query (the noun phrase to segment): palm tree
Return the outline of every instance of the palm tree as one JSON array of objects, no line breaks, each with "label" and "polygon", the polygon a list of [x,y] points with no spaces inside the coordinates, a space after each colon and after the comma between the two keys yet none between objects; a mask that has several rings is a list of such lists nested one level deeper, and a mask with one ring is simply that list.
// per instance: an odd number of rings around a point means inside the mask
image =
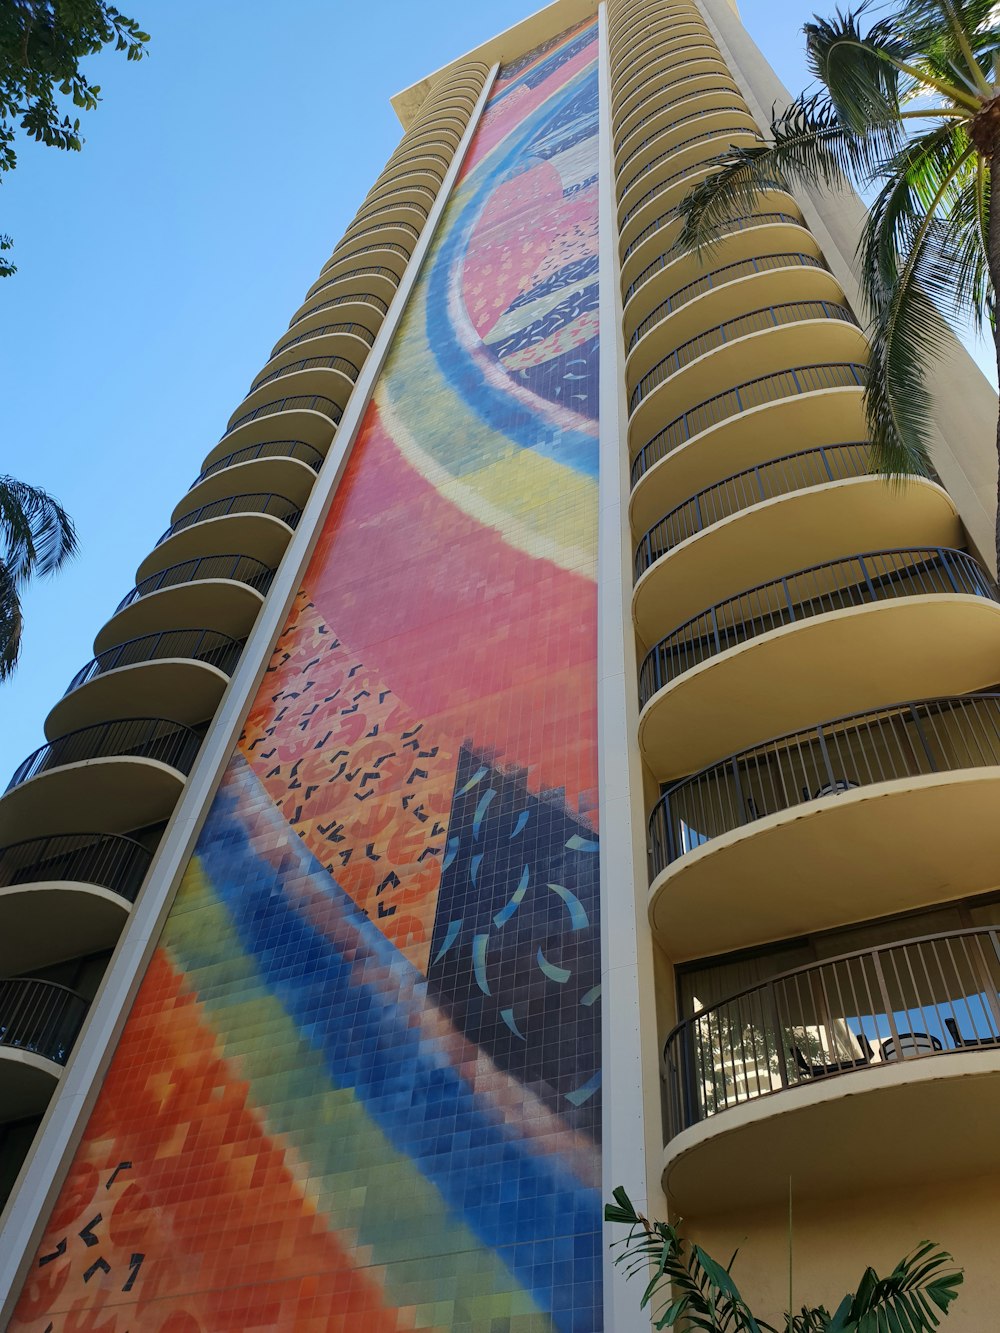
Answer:
[{"label": "palm tree", "polygon": [[615,1260],[628,1278],[639,1273],[648,1279],[640,1305],[657,1315],[655,1329],[681,1328],[709,1333],[888,1333],[889,1329],[909,1333],[933,1333],[957,1297],[964,1273],[948,1267],[952,1257],[926,1241],[882,1279],[868,1267],[855,1292],[846,1295],[832,1316],[824,1306],[804,1307],[796,1314],[786,1312],[781,1332],[753,1314],[730,1274],[736,1255],[724,1267],[697,1244],[688,1245],[673,1225],[651,1220],[636,1210],[623,1187],[613,1190],[614,1203],[605,1206],[605,1221],[629,1226],[629,1233],[615,1244],[622,1248]]},{"label": "palm tree", "polygon": [[[805,25],[808,62],[820,89],[800,96],[772,119],[769,138],[760,145],[733,147],[707,165],[719,169],[693,188],[680,207],[684,222],[676,244],[685,251],[710,247],[731,218],[752,213],[763,191],[788,183],[834,190],[848,179],[862,190],[877,190],[858,245],[860,282],[870,321],[871,359],[865,402],[874,467],[889,479],[928,472],[926,368],[945,343],[948,318],[991,325],[1000,363],[1000,340],[996,324],[996,294],[1000,280],[1000,200],[994,208],[992,181],[1000,181],[1000,21],[994,0],[895,0],[891,11],[868,23],[868,4]],[[1000,513],[996,546],[1000,556]]]},{"label": "palm tree", "polygon": [[77,539],[73,523],[60,504],[43,490],[5,475],[0,475],[0,619],[0,682],[10,677],[16,666],[20,649],[23,621],[20,595],[31,576],[53,574],[77,550]]}]

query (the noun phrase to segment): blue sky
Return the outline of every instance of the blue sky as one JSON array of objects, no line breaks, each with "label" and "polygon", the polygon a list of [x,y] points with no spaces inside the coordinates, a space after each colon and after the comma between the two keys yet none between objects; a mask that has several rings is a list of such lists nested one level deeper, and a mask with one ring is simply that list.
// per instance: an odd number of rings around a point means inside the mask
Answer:
[{"label": "blue sky", "polygon": [[[103,89],[104,103],[85,119],[86,146],[80,155],[20,144],[19,165],[0,190],[0,229],[14,234],[19,273],[0,284],[2,470],[43,486],[60,498],[78,522],[82,552],[66,571],[28,593],[25,648],[18,674],[0,689],[0,783],[43,738],[43,716],[91,653],[93,636],[131,586],[135,567],[169,521],[169,515],[332,248],[401,133],[388,97],[446,61],[534,11],[533,0],[423,0],[371,0],[367,5],[328,0],[119,0],[152,35],[149,58],[139,65],[103,55],[88,70]],[[788,86],[797,91],[806,81],[800,27],[814,7],[791,0],[745,0],[741,7],[745,25]]]}]

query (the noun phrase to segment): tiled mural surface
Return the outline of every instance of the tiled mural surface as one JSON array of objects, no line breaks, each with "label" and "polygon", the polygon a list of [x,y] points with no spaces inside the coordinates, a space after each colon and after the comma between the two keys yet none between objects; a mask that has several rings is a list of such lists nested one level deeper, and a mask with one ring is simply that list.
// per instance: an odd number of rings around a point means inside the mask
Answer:
[{"label": "tiled mural surface", "polygon": [[367,415],[335,503],[175,903],[10,1328],[41,1333],[173,1333],[446,1330],[468,1333],[594,1333],[600,1329],[599,1066],[600,995],[596,801],[597,133],[596,25],[585,25],[502,70]]}]

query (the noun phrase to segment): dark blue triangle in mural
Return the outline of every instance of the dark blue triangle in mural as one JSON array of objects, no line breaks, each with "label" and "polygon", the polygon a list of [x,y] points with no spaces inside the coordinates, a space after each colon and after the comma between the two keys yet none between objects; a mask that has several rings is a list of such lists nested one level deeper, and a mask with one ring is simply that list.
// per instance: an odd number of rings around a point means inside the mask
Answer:
[{"label": "dark blue triangle in mural", "polygon": [[600,979],[598,844],[593,831],[567,814],[557,794],[550,801],[528,793],[523,773],[504,774],[463,748],[458,768],[428,973],[429,991],[472,1042],[580,1127],[599,1135]]}]

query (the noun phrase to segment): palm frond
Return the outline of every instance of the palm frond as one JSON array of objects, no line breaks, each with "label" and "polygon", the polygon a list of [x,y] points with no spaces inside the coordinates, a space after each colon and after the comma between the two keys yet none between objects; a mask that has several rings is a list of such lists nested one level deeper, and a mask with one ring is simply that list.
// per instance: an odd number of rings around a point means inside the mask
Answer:
[{"label": "palm frond", "polygon": [[17,664],[22,639],[23,619],[18,588],[17,584],[6,565],[0,562],[0,681],[6,680],[12,675]]},{"label": "palm frond", "polygon": [[60,503],[43,490],[8,476],[0,476],[0,557],[12,578],[19,584],[31,576],[52,574],[77,551],[77,538],[73,522]]},{"label": "palm frond", "polygon": [[777,1333],[771,1326],[756,1319],[742,1298],[730,1272],[735,1254],[725,1268],[694,1243],[689,1248],[674,1226],[646,1218],[637,1211],[623,1188],[618,1186],[613,1192],[616,1203],[605,1206],[605,1220],[629,1225],[629,1233],[619,1244],[622,1248],[614,1261],[628,1277],[645,1272],[649,1277],[641,1301],[641,1308],[651,1307],[656,1330],[671,1329],[679,1324],[686,1330],[698,1330],[702,1333]]},{"label": "palm frond", "polygon": [[684,221],[677,243],[684,249],[708,248],[729,216],[751,214],[765,191],[792,183],[834,190],[853,177],[863,184],[874,178],[885,158],[898,151],[903,140],[898,124],[872,127],[867,133],[858,135],[845,126],[827,98],[821,95],[794,102],[772,118],[769,142],[759,146],[733,147],[708,165],[719,169],[694,186],[678,207]]},{"label": "palm frond", "polygon": [[905,1257],[887,1277],[880,1279],[872,1268],[867,1269],[855,1293],[846,1297],[829,1323],[829,1333],[880,1333],[888,1329],[934,1329],[956,1299],[964,1273],[951,1267],[953,1257],[930,1242],[923,1242],[913,1253]]},{"label": "palm frond", "polygon": [[[947,183],[955,180],[960,164],[968,160],[969,139],[964,125],[945,122],[906,143],[881,166],[885,183],[871,205],[858,247],[863,291],[871,305],[879,307],[899,279],[901,269],[917,231],[932,206],[942,207],[948,204]],[[960,188],[957,182],[952,196],[957,197]]]},{"label": "palm frond", "polygon": [[923,58],[935,70],[946,77],[960,79],[971,90],[987,96],[990,90],[989,66],[985,59],[989,46],[990,21],[994,7],[994,0],[913,0],[900,8],[893,21],[899,40],[914,58]]},{"label": "palm frond", "polygon": [[841,123],[856,134],[864,134],[874,125],[892,125],[898,121],[901,92],[901,79],[898,64],[908,53],[905,44],[898,39],[895,16],[875,22],[864,33],[860,20],[867,6],[863,4],[853,11],[836,9],[833,19],[816,18],[804,26],[808,61],[811,71],[824,86]]},{"label": "palm frond", "polygon": [[[869,332],[870,352],[865,404],[873,460],[878,471],[890,478],[926,474],[930,467],[927,434],[933,404],[926,383],[926,368],[948,344],[948,326],[935,299],[949,286],[948,271],[942,271],[942,240],[947,225],[935,216],[936,200],[931,200],[927,208],[909,213],[904,208],[897,213],[901,231],[900,252],[904,257],[892,285],[865,292],[874,313]],[[868,219],[862,241],[862,251],[878,250],[878,242],[867,235],[878,223],[877,217]],[[952,182],[947,174],[939,187],[939,198],[944,197]],[[974,151],[971,147],[954,163],[957,172]]]}]

